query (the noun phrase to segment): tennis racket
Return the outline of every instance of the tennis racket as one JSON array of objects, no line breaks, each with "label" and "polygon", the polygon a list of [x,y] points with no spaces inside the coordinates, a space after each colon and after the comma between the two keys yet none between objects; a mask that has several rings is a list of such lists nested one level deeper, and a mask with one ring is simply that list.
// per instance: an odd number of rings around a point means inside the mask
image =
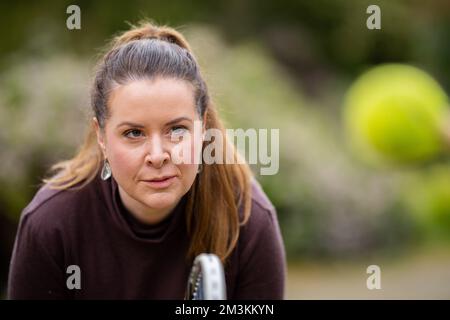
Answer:
[{"label": "tennis racket", "polygon": [[188,281],[186,295],[186,300],[226,300],[226,286],[224,272],[222,264],[217,255],[204,253],[197,256],[194,261]]}]

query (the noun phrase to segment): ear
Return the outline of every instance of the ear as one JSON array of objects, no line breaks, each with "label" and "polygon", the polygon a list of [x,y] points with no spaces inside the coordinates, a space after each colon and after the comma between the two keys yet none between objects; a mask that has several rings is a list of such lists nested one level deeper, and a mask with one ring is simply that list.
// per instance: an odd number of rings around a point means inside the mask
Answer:
[{"label": "ear", "polygon": [[103,131],[100,127],[99,123],[96,117],[93,117],[92,122],[92,124],[95,130],[97,138],[97,142],[101,148],[102,151],[105,159],[107,158],[106,155],[106,148],[104,136]]}]

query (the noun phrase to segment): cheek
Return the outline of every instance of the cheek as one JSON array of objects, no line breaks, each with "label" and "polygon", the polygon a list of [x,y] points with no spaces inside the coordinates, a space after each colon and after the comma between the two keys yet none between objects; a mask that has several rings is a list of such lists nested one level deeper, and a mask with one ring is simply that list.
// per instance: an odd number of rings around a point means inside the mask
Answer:
[{"label": "cheek", "polygon": [[173,163],[178,164],[182,163],[185,164],[196,164],[201,163],[202,159],[202,145],[203,141],[200,138],[192,139],[192,137],[188,137],[183,140],[172,147],[171,152],[172,159]]},{"label": "cheek", "polygon": [[134,174],[139,168],[139,152],[131,152],[120,144],[116,143],[116,144],[110,146],[108,155],[113,172],[116,176],[121,177],[125,176],[131,178],[136,174]]},{"label": "cheek", "polygon": [[199,163],[203,163],[202,154],[202,139],[194,139],[184,143],[189,143],[185,147],[191,151],[189,153],[190,157],[185,157],[185,162],[177,166],[182,174],[182,183],[184,187],[188,190],[193,184],[198,172],[199,167]]},{"label": "cheek", "polygon": [[192,164],[179,164],[181,165],[177,165],[178,169],[181,173],[181,181],[183,186],[186,191],[191,187],[197,175],[198,167],[198,165]]}]

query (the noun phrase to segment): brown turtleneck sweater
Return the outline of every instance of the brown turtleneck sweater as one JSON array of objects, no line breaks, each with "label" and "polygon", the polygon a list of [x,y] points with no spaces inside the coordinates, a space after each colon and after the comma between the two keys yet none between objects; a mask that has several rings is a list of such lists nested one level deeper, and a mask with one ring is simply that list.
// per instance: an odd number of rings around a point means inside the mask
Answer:
[{"label": "brown turtleneck sweater", "polygon": [[[184,216],[186,196],[182,198],[177,206],[166,219],[155,225],[143,224],[128,212],[121,202],[116,181],[112,178],[104,181],[97,177],[82,190],[51,190],[45,186],[40,189],[22,213],[14,247],[9,274],[8,299],[183,299],[191,266],[187,264],[185,259],[189,243]],[[251,216],[247,224],[241,228],[238,244],[231,256],[226,269],[227,299],[282,299],[286,272],[285,253],[275,209],[255,179],[252,186],[253,191]],[[74,272],[66,272],[69,265],[78,265],[81,272],[81,288],[68,290],[66,281]]]}]

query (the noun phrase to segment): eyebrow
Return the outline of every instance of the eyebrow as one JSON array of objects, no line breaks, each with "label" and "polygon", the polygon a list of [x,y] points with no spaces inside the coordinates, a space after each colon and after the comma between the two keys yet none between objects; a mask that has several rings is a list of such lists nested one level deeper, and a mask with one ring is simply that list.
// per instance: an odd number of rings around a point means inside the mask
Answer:
[{"label": "eyebrow", "polygon": [[[145,128],[145,126],[140,124],[127,121],[123,122],[117,125],[117,129],[118,128],[122,126],[128,126],[140,128]],[[183,120],[187,120],[191,122],[192,122],[192,119],[183,116],[174,119],[170,121],[165,124],[167,126],[177,123]]]}]

